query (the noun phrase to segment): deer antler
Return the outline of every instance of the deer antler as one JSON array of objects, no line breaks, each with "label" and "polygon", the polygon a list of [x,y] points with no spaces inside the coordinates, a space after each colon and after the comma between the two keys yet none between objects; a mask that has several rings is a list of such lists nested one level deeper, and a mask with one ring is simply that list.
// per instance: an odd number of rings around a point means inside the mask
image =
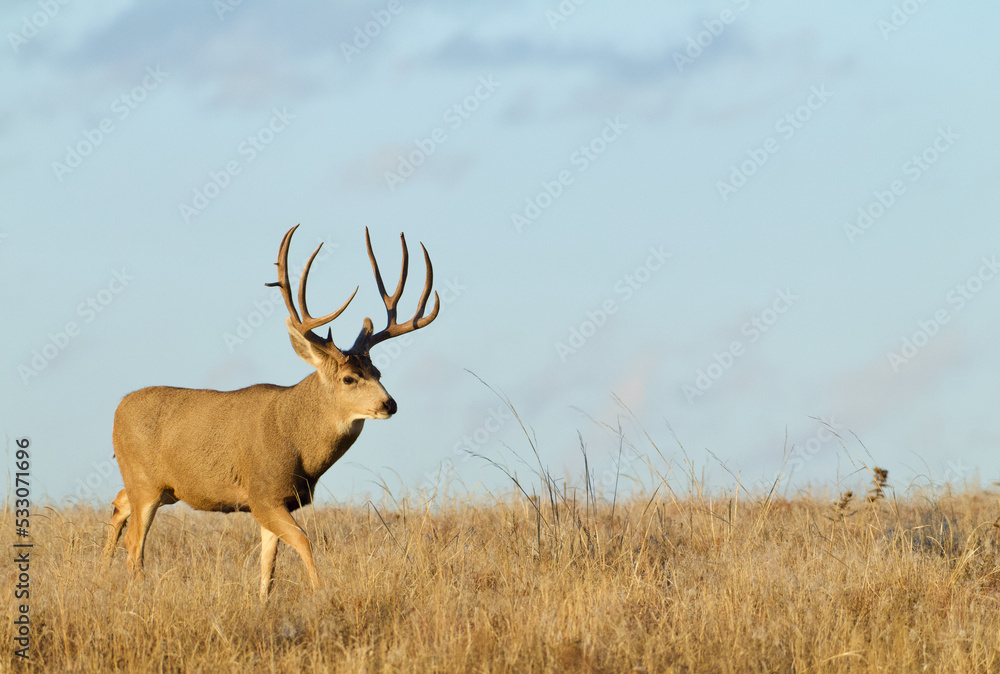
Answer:
[{"label": "deer antler", "polygon": [[298,295],[298,299],[302,314],[301,320],[293,302],[288,272],[287,258],[291,239],[299,224],[287,231],[282,241],[277,262],[279,281],[264,284],[269,287],[280,287],[292,323],[296,330],[311,342],[325,349],[341,361],[347,357],[334,343],[331,330],[325,340],[311,331],[334,320],[346,309],[358,291],[357,287],[348,300],[336,311],[326,316],[315,318],[309,314],[306,301],[307,278],[312,264],[323,244],[319,245],[308,260],[301,275]]},{"label": "deer antler", "polygon": [[401,232],[402,256],[401,275],[395,292],[391,295],[387,294],[372,247],[368,229],[366,226],[366,245],[380,294],[386,307],[388,319],[386,328],[373,335],[373,324],[370,318],[366,318],[362,329],[350,352],[366,352],[373,346],[387,339],[408,333],[426,326],[436,318],[440,307],[438,293],[434,292],[435,302],[432,312],[428,316],[424,316],[427,302],[429,298],[433,281],[433,268],[428,254],[422,243],[420,244],[423,251],[426,268],[426,276],[425,285],[415,314],[412,319],[402,324],[396,322],[396,306],[402,294],[408,271],[408,251],[404,236]]}]

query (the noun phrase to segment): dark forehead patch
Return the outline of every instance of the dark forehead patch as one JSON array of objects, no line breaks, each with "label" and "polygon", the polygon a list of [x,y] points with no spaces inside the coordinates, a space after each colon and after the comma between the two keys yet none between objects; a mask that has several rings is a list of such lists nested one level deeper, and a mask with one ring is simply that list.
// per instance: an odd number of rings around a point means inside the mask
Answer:
[{"label": "dark forehead patch", "polygon": [[374,366],[367,352],[362,354],[351,354],[345,363],[341,365],[341,368],[346,368],[360,375],[369,376],[379,376],[379,372]]}]

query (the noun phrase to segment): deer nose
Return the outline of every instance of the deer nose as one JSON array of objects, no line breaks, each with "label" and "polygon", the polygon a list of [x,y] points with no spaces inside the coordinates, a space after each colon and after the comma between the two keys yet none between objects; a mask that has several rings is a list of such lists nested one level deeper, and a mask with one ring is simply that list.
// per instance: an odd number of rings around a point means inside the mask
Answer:
[{"label": "deer nose", "polygon": [[397,410],[397,404],[393,398],[389,397],[386,401],[383,402],[383,407],[388,414],[391,415],[395,414]]}]

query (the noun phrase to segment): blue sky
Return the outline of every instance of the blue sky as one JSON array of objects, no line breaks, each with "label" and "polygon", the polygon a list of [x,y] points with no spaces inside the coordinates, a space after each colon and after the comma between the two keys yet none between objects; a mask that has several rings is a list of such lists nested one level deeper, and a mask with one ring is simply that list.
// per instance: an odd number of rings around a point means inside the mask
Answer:
[{"label": "blue sky", "polygon": [[[361,499],[383,478],[396,488],[432,487],[442,467],[468,489],[508,487],[500,471],[463,450],[471,448],[525,474],[530,448],[499,400],[469,370],[506,395],[536,436],[543,461],[556,477],[580,475],[582,436],[601,483],[615,466],[618,422],[626,435],[624,469],[642,473],[637,452],[664,468],[644,429],[666,457],[682,458],[678,442],[710,481],[765,484],[784,466],[788,487],[851,484],[860,462],[885,466],[897,488],[925,480],[995,480],[1000,470],[1000,358],[994,342],[1000,326],[997,131],[999,53],[995,47],[996,3],[845,2],[830,8],[779,0],[657,3],[513,2],[492,6],[452,2],[304,3],[291,7],[252,2],[104,3],[101,8],[54,1],[4,3],[0,111],[0,254],[3,376],[0,421],[6,441],[31,438],[35,495],[108,501],[121,485],[109,443],[114,409],[124,394],[150,384],[229,389],[261,382],[293,384],[310,371],[292,352],[270,282],[280,237],[301,222],[290,256],[301,263],[319,240],[328,254],[314,266],[309,301],[315,313],[331,311],[360,283],[358,296],[332,329],[338,342],[350,345],[365,316],[385,320],[363,246],[366,225],[387,276],[398,267],[398,232],[428,246],[444,301],[438,321],[402,344],[387,341],[375,357],[400,411],[392,420],[369,422],[357,444],[320,482],[320,498]],[[421,270],[418,262],[402,305],[415,306]]]}]

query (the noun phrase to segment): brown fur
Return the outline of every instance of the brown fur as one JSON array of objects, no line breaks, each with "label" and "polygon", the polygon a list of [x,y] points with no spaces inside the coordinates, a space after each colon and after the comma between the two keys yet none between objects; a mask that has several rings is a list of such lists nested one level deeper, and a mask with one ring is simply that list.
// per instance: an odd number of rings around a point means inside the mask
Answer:
[{"label": "brown fur", "polygon": [[[289,334],[298,354],[318,369],[294,387],[263,384],[229,392],[162,387],[145,388],[125,396],[116,411],[113,432],[114,449],[125,487],[115,500],[106,552],[112,555],[124,524],[133,515],[138,515],[125,536],[129,568],[141,573],[145,538],[158,506],[184,501],[197,510],[251,512],[262,526],[262,597],[269,592],[277,539],[290,544],[301,556],[314,587],[318,582],[308,539],[289,513],[312,502],[313,490],[320,476],[350,448],[363,428],[365,418],[389,418],[396,405],[379,382],[380,374],[366,354],[352,355],[342,364],[290,327]],[[344,384],[345,377],[353,377],[354,383]]]},{"label": "brown fur", "polygon": [[386,339],[419,329],[435,319],[440,306],[437,292],[432,313],[424,316],[434,274],[425,248],[426,280],[415,316],[402,325],[396,322],[396,305],[402,293],[407,271],[407,248],[401,234],[403,253],[400,280],[392,296],[386,293],[366,228],[367,250],[387,313],[388,327],[376,334],[368,317],[353,347],[343,352],[329,338],[320,338],[311,330],[333,320],[344,311],[354,295],[337,311],[325,317],[312,318],[304,305],[308,270],[320,248],[309,259],[300,278],[301,319],[294,306],[287,264],[288,251],[296,226],[286,233],[278,253],[278,282],[269,284],[280,288],[290,314],[285,321],[294,350],[317,371],[292,387],[261,384],[230,392],[163,387],[145,388],[127,395],[116,409],[113,431],[113,444],[125,488],[116,496],[105,553],[112,556],[125,523],[135,514],[125,538],[130,570],[142,572],[145,539],[158,507],[182,501],[199,510],[251,513],[261,525],[261,596],[268,596],[279,539],[292,546],[302,559],[314,588],[319,582],[308,539],[290,513],[312,501],[316,481],[354,444],[367,418],[386,419],[396,412],[396,404],[380,383],[380,373],[369,357],[370,347]]}]

